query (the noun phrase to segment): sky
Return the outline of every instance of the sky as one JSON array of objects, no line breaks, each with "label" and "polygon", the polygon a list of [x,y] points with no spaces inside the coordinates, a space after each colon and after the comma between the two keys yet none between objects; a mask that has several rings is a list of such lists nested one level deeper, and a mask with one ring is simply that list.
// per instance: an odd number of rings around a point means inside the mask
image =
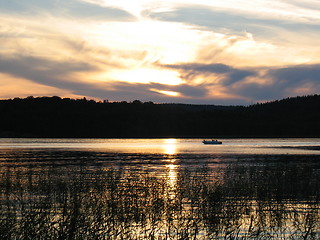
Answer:
[{"label": "sky", "polygon": [[54,96],[115,101],[130,101],[137,100],[161,103],[214,104],[219,105],[245,105],[303,95],[320,94],[320,0],[222,0],[85,0],[0,0],[0,99],[33,96]]}]

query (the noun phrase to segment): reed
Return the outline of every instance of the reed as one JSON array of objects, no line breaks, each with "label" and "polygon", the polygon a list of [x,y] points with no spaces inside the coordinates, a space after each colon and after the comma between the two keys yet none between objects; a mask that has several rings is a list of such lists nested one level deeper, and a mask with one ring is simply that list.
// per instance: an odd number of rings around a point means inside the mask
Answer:
[{"label": "reed", "polygon": [[[102,168],[93,169],[84,165],[74,166],[70,169],[62,167],[24,167],[18,166],[2,167],[0,173],[0,239],[168,239],[318,239],[320,230],[319,193],[318,185],[320,176],[308,166],[287,169],[271,166],[249,166],[233,164],[225,169],[202,167],[190,170],[183,168],[177,169],[173,178],[167,170],[157,175],[146,169]],[[298,182],[294,176],[303,179]]]}]

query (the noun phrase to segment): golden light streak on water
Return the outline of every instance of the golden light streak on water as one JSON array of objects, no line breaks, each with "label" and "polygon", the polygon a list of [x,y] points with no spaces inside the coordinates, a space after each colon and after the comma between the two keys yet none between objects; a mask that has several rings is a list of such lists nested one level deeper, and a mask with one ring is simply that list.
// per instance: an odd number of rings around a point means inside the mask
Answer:
[{"label": "golden light streak on water", "polygon": [[177,183],[177,165],[176,165],[173,163],[166,165],[167,169],[168,169],[167,178],[167,183],[168,187],[167,190],[167,194],[170,199],[174,199],[176,197]]}]

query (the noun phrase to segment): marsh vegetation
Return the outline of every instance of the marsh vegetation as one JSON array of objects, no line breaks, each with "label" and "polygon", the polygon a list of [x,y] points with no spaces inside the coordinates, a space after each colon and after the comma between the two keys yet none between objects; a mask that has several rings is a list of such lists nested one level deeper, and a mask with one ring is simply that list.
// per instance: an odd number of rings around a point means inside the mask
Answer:
[{"label": "marsh vegetation", "polygon": [[[277,155],[227,156],[180,154],[171,155],[165,154],[110,154],[93,151],[84,152],[55,150],[22,150],[16,151],[2,150],[0,170],[0,239],[184,239],[320,239],[320,218],[319,205],[320,197],[320,165],[318,156],[289,156]],[[203,161],[209,157],[212,161]]]}]

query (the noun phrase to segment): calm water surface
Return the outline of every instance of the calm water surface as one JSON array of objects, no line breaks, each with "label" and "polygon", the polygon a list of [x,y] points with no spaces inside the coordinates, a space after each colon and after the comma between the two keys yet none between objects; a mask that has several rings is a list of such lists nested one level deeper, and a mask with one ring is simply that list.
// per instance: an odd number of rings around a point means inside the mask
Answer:
[{"label": "calm water surface", "polygon": [[64,149],[95,150],[110,152],[143,153],[176,154],[186,153],[199,154],[209,153],[216,154],[319,154],[308,147],[320,148],[320,139],[315,138],[293,139],[220,139],[224,143],[221,145],[205,145],[201,143],[202,139],[23,139],[15,139],[0,139],[0,149],[14,149],[18,148],[37,149],[49,148]]},{"label": "calm water surface", "polygon": [[223,141],[223,145],[203,145],[200,139],[0,139],[0,239],[7,239],[320,239],[320,139],[218,139]]}]

